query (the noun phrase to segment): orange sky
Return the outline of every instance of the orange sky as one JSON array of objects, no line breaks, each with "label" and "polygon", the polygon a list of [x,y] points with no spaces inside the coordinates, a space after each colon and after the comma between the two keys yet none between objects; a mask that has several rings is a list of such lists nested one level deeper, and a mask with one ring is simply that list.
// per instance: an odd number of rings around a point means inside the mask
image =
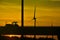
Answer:
[{"label": "orange sky", "polygon": [[[24,25],[27,26],[33,26],[34,21],[32,20],[33,18],[34,10],[34,6],[36,3],[36,13],[37,23],[36,21],[37,26],[51,26],[51,24],[52,22],[54,26],[60,26],[60,20],[59,22],[60,18],[59,20],[60,16],[60,5],[59,7],[60,1],[54,0],[42,0],[44,1],[40,0],[36,1],[38,0],[25,0],[24,3],[24,15],[25,13],[24,18]],[[21,0],[12,0],[14,1],[10,0],[4,0],[0,1],[0,25],[3,25],[7,23],[11,23],[13,21],[18,21],[18,22],[21,26]]]}]

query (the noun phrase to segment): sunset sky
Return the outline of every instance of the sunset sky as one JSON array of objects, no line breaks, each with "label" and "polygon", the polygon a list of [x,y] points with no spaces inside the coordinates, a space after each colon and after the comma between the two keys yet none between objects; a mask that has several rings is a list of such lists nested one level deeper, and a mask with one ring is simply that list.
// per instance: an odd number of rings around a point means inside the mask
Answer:
[{"label": "sunset sky", "polygon": [[[37,23],[36,21],[37,26],[51,26],[51,24],[52,22],[54,26],[60,26],[60,0],[24,0],[24,15],[25,13],[24,18],[25,22],[24,20],[25,24],[24,22],[25,26],[33,26],[33,21],[34,23],[33,19],[33,15],[34,17],[33,13],[34,15],[34,7],[36,4],[36,13]],[[13,21],[19,21],[17,22],[21,24],[21,0],[0,0],[0,25],[6,24],[6,22],[9,23]]]}]

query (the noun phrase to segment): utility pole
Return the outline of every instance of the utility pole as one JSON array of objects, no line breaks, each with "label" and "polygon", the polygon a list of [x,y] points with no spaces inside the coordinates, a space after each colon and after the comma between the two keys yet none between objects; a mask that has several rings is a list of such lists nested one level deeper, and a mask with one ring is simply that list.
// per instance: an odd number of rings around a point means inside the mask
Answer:
[{"label": "utility pole", "polygon": [[21,26],[24,27],[24,0],[20,0],[22,1],[21,6]]},{"label": "utility pole", "polygon": [[24,25],[24,0],[21,0],[21,24],[22,30],[22,34],[21,38],[22,38],[21,40],[23,40],[23,33],[24,33],[23,29]]}]

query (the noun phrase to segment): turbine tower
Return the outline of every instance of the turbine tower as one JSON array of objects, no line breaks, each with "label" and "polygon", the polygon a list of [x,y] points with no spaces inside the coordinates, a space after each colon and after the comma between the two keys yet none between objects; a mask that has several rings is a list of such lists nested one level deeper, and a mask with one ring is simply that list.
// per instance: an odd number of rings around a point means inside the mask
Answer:
[{"label": "turbine tower", "polygon": [[51,27],[53,27],[53,20],[51,20]]},{"label": "turbine tower", "polygon": [[[53,29],[53,20],[51,20],[51,26]],[[52,31],[52,33],[52,38],[55,38],[53,37],[54,35]]]}]

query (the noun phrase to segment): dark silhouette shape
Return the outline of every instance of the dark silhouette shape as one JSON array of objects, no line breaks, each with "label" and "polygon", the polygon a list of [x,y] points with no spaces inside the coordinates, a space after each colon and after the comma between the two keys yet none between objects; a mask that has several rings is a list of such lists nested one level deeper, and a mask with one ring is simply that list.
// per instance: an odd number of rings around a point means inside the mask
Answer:
[{"label": "dark silhouette shape", "polygon": [[[56,35],[58,35],[58,39],[60,39],[60,30],[59,32],[60,28],[60,27],[52,27],[54,28],[50,27],[34,27],[36,28],[32,27],[24,27],[22,32],[22,27],[18,27],[20,26],[16,23],[15,25],[11,24],[7,24],[3,27],[0,27],[0,35],[3,34],[19,34],[23,35],[21,34],[26,35],[53,35],[51,34]],[[22,39],[24,39],[23,36]],[[23,31],[24,31],[24,32],[23,33]]]},{"label": "dark silhouette shape", "polygon": [[34,18],[33,16],[34,24],[34,28],[36,25],[36,5],[34,8]]},{"label": "dark silhouette shape", "polygon": [[52,38],[40,38],[37,40],[55,40]]},{"label": "dark silhouette shape", "polygon": [[24,27],[24,0],[22,0],[21,3],[21,26]]},{"label": "dark silhouette shape", "polygon": [[14,40],[22,40],[20,38],[16,37],[10,37]]},{"label": "dark silhouette shape", "polygon": [[[21,28],[22,33],[22,37],[23,37],[23,33],[24,33],[23,29],[24,25],[24,0],[21,0],[21,24],[22,30]],[[23,40],[23,39],[22,38],[22,40]]]},{"label": "dark silhouette shape", "polygon": [[2,36],[0,36],[0,40],[8,40],[6,37]]},{"label": "dark silhouette shape", "polygon": [[3,34],[20,34],[20,32],[18,24],[15,22],[11,24],[6,24],[4,29],[3,30]]},{"label": "dark silhouette shape", "polygon": [[28,38],[24,37],[20,39],[23,40],[21,39],[25,40],[35,40],[32,38]]}]

